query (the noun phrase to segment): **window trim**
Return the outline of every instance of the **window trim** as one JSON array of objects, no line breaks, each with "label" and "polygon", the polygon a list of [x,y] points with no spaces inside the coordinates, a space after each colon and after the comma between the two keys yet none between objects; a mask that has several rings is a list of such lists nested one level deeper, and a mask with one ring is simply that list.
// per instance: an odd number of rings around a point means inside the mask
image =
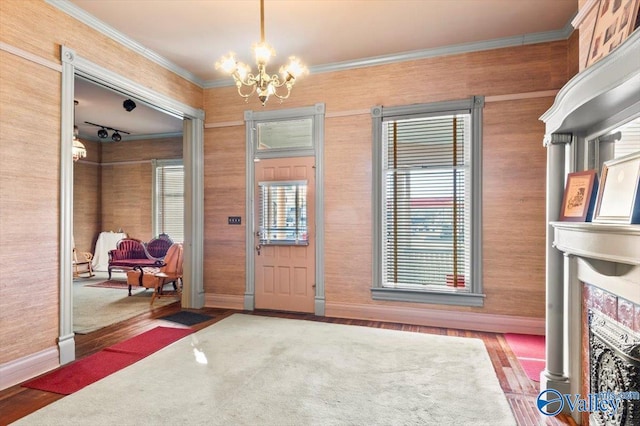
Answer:
[{"label": "window trim", "polygon": [[[172,166],[183,166],[183,172],[184,170],[184,163],[182,159],[152,159],[152,192],[151,197],[152,209],[152,232],[154,236],[158,236],[160,232],[158,228],[157,217],[157,179],[157,169],[161,167]],[[184,222],[185,211],[183,209],[183,236],[185,235]],[[185,194],[183,190],[183,198]]]},{"label": "window trim", "polygon": [[[484,96],[473,96],[468,99],[390,107],[376,106],[371,109],[372,121],[372,159],[373,163],[372,174],[373,263],[373,286],[371,290],[373,300],[427,303],[482,307],[484,302],[482,275],[482,129]],[[471,174],[471,211],[470,290],[460,291],[448,287],[440,289],[426,288],[422,290],[383,287],[382,263],[384,246],[382,225],[383,221],[382,213],[384,178],[383,172],[382,125],[383,121],[459,113],[460,112],[469,113],[471,117]]]}]

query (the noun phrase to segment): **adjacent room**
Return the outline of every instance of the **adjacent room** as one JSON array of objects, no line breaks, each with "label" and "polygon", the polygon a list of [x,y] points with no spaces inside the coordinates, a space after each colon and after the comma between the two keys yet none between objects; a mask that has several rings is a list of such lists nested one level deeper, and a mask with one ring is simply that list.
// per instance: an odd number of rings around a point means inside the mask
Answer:
[{"label": "adjacent room", "polygon": [[640,417],[640,0],[222,0],[210,1],[2,0],[0,10],[0,424],[441,425],[637,425]]}]

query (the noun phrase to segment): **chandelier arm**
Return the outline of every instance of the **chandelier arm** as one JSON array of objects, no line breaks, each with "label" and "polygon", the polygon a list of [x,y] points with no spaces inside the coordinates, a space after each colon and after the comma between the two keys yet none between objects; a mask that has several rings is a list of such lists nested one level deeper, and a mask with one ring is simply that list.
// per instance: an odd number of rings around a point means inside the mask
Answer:
[{"label": "chandelier arm", "polygon": [[237,84],[236,83],[237,89],[237,91],[240,96],[246,99],[253,95],[256,91],[256,85],[250,85],[244,84],[246,86],[251,87],[252,90],[248,93],[243,93],[242,90],[243,84]]},{"label": "chandelier arm", "polygon": [[[287,85],[287,91],[286,95],[279,95],[274,89],[273,95],[282,101],[283,100],[287,99],[290,95],[291,91],[291,86],[289,85]],[[282,85],[281,85],[277,87],[282,87]]]},{"label": "chandelier arm", "polygon": [[250,73],[246,76],[245,80],[241,79],[239,74],[234,72],[233,77],[236,83],[237,86],[239,84],[238,83],[243,86],[254,86],[258,80],[258,78],[254,76],[254,75]]},{"label": "chandelier arm", "polygon": [[270,78],[270,81],[273,87],[275,88],[279,88],[283,86],[287,83],[287,80],[285,80],[281,82],[279,77],[277,74],[273,74]]}]

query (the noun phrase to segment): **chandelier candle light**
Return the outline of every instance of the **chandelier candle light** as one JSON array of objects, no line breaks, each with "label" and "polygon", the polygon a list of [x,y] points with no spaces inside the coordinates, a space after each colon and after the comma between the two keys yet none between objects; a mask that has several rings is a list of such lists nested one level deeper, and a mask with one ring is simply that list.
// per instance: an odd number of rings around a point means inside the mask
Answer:
[{"label": "chandelier candle light", "polygon": [[[289,64],[280,68],[281,79],[277,74],[269,75],[266,70],[269,59],[275,55],[275,50],[265,41],[264,30],[264,0],[260,0],[260,15],[261,37],[260,43],[254,44],[253,49],[258,69],[257,75],[252,74],[249,66],[236,60],[234,53],[230,53],[215,64],[216,69],[220,69],[233,76],[239,95],[247,100],[256,91],[260,102],[264,106],[270,95],[274,95],[281,101],[288,98],[297,78],[308,71],[295,56],[291,56]],[[278,89],[284,86],[286,87],[286,94],[278,93]],[[243,85],[248,87],[252,90],[248,93],[242,91]]]},{"label": "chandelier candle light", "polygon": [[[82,142],[78,139],[79,131],[78,127],[74,124],[73,130],[72,149],[72,153],[73,161],[76,162],[81,158],[85,158],[87,154],[86,148]],[[74,122],[75,120],[75,106],[78,105],[78,101],[74,99]]]}]

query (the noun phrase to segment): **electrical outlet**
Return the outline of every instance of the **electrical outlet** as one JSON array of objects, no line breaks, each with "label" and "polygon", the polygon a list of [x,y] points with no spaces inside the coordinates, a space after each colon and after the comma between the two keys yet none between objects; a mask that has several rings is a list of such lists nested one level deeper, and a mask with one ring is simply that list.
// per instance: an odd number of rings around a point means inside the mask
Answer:
[{"label": "electrical outlet", "polygon": [[231,225],[240,225],[241,223],[241,217],[239,216],[229,216],[228,219],[228,224]]}]

